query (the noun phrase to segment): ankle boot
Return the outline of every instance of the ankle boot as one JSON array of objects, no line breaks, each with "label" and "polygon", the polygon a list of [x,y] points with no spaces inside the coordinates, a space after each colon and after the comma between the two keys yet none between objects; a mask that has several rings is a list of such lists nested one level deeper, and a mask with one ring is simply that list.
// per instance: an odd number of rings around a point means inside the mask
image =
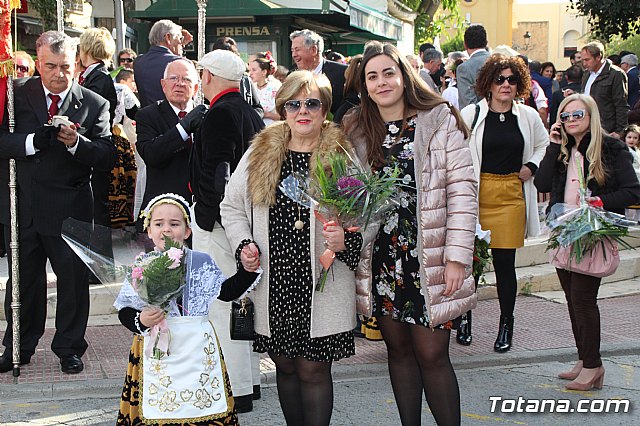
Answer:
[{"label": "ankle boot", "polygon": [[494,351],[501,353],[509,351],[511,347],[512,342],[513,328],[514,316],[500,316],[500,322],[499,329],[497,338],[494,344]]},{"label": "ankle boot", "polygon": [[457,330],[456,341],[460,344],[465,346],[469,346],[472,342],[472,311],[468,311],[463,317],[460,325]]}]

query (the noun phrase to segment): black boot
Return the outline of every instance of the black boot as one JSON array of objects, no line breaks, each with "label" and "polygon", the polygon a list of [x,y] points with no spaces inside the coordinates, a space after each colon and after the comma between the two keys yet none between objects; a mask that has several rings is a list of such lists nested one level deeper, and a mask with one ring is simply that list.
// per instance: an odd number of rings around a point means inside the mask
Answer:
[{"label": "black boot", "polygon": [[457,330],[456,341],[460,344],[465,346],[469,346],[472,342],[472,311],[468,311],[465,315],[463,315],[461,323]]},{"label": "black boot", "polygon": [[501,353],[509,351],[511,347],[512,342],[513,328],[514,316],[501,316],[500,321],[499,330],[497,338],[494,344],[494,351]]}]

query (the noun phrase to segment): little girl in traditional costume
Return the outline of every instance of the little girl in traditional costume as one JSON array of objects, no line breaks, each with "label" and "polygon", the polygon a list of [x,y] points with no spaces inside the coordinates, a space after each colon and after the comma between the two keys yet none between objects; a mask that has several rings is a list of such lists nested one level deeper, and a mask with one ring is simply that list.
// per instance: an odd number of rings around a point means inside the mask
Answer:
[{"label": "little girl in traditional costume", "polygon": [[[248,248],[239,254],[240,265],[236,275],[226,278],[208,254],[184,249],[186,281],[181,297],[170,302],[167,315],[162,309],[147,306],[127,278],[114,304],[119,311],[119,318],[122,324],[136,334],[130,351],[128,368],[121,399],[117,425],[149,424],[234,425],[238,423],[227,372],[214,329],[207,317],[210,302],[216,298],[226,301],[235,300],[258,283],[259,256]],[[165,236],[181,244],[191,235],[189,205],[180,195],[164,194],[151,200],[143,213],[144,227],[158,250],[163,250]],[[166,319],[170,332],[169,354],[158,359],[149,351],[145,351],[145,339],[149,340],[148,331]]]}]

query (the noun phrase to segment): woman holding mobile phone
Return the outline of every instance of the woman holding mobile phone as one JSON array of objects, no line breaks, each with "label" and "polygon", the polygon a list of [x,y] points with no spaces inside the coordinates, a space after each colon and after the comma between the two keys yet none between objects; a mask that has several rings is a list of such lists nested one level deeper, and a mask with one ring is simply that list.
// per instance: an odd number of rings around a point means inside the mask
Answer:
[{"label": "woman holding mobile phone", "polygon": [[[557,120],[551,127],[550,144],[536,174],[534,182],[539,191],[551,193],[549,208],[557,202],[578,205],[579,173],[584,172],[587,186],[591,193],[587,201],[601,201],[605,210],[623,214],[626,207],[640,201],[640,185],[633,169],[632,156],[623,142],[606,134],[601,126],[598,108],[593,98],[579,93],[568,97],[560,104]],[[573,332],[578,352],[578,361],[571,370],[558,375],[560,379],[573,380],[565,386],[572,390],[587,390],[603,387],[604,371],[600,354],[600,318],[597,302],[597,296],[601,278],[568,271],[563,269],[556,270],[566,298]]]}]

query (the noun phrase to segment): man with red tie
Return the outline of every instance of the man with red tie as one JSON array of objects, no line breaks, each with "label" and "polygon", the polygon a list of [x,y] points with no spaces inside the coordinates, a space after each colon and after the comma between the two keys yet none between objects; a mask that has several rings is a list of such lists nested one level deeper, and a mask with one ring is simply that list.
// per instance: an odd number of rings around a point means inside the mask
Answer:
[{"label": "man with red tie", "polygon": [[[198,89],[198,75],[192,62],[186,59],[177,59],[166,66],[161,85],[166,99],[147,106],[138,111],[136,115],[137,140],[136,147],[146,166],[147,174],[146,183],[142,205],[146,204],[157,195],[169,192],[178,194],[190,201],[192,197],[189,188],[189,159],[191,152],[192,140],[191,136],[199,127],[207,110],[204,105],[194,106],[193,97]],[[142,233],[142,221],[138,220],[138,231]]]},{"label": "man with red tie", "polygon": [[[64,33],[49,31],[42,34],[36,42],[37,59],[36,64],[40,76],[17,80],[14,85],[15,101],[15,132],[9,133],[6,113],[0,131],[0,221],[4,226],[7,245],[10,233],[8,159],[16,159],[17,176],[20,265],[21,322],[20,363],[28,364],[44,331],[47,307],[46,264],[48,259],[57,278],[56,330],[51,347],[60,360],[62,373],[73,374],[81,372],[84,366],[81,358],[88,346],[84,338],[89,310],[88,270],[61,238],[62,221],[70,217],[86,222],[92,222],[92,199],[90,179],[92,169],[107,171],[113,167],[116,153],[110,139],[109,106],[106,100],[74,82],[76,43]],[[5,313],[7,325],[3,340],[4,352],[0,359],[0,373],[12,370],[12,336],[11,281],[8,281],[5,296]],[[47,125],[55,115],[66,115],[70,123],[55,127]]]}]

